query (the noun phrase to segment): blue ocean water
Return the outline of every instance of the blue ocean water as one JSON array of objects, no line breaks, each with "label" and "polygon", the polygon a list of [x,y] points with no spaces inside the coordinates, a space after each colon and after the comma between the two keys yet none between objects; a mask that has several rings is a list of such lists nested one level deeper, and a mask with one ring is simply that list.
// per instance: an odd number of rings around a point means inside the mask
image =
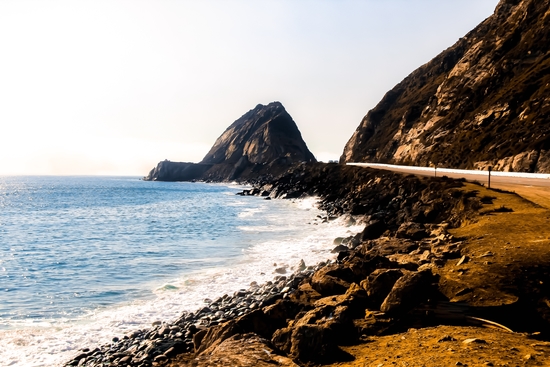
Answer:
[{"label": "blue ocean water", "polygon": [[308,264],[329,258],[333,238],[338,235],[346,235],[360,229],[344,227],[341,223],[323,224],[316,218],[320,214],[311,201],[262,200],[264,198],[236,196],[242,187],[218,184],[146,182],[134,177],[0,177],[0,337],[4,342],[0,349],[0,365],[43,366],[59,364],[79,348],[107,340],[115,334],[147,325],[154,319],[174,318],[183,310],[199,306],[205,296],[215,297],[245,286],[251,281],[264,281],[273,278],[273,266],[287,265],[289,270],[303,258]]}]

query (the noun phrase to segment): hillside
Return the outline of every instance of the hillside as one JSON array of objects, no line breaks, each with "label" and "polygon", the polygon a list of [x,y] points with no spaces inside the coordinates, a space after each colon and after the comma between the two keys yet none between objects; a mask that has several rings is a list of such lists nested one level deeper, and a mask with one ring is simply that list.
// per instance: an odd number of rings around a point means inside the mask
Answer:
[{"label": "hillside", "polygon": [[485,169],[489,166],[502,171],[550,172],[550,37],[550,0],[502,0],[492,15],[452,46],[412,73],[387,93],[376,107],[369,111],[347,144],[341,157],[341,162],[376,162],[427,166],[437,164],[444,167]]}]

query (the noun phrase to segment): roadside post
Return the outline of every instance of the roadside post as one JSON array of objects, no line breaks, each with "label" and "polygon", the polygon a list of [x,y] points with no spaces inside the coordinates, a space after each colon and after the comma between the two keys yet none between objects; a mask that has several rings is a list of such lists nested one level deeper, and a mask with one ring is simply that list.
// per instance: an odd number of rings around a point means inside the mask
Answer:
[{"label": "roadside post", "polygon": [[488,169],[488,189],[492,188],[491,187],[491,176],[492,166],[489,166]]}]

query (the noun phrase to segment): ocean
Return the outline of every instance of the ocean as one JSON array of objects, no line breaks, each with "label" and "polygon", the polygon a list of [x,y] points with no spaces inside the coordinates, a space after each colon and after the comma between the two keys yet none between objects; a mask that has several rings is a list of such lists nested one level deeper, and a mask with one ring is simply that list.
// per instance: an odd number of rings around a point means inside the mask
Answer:
[{"label": "ocean", "polygon": [[285,267],[290,274],[303,259],[309,266],[335,257],[331,252],[334,238],[352,235],[363,229],[357,225],[349,226],[344,219],[326,222],[319,218],[324,214],[315,207],[316,199],[292,200],[269,200],[259,197],[235,195],[245,187],[239,185],[171,182],[145,182],[136,177],[83,177],[20,176],[0,178],[0,366],[57,366],[66,362],[82,348],[93,348],[135,330],[148,327],[155,321],[173,321],[184,311],[193,311],[204,305],[205,298],[213,299],[248,287],[252,281],[262,283],[274,279],[276,268]]}]

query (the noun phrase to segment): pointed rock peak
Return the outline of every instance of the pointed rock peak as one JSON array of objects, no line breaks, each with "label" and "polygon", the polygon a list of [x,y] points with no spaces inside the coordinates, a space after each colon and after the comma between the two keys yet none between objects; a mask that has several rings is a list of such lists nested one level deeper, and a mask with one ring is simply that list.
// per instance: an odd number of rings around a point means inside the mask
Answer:
[{"label": "pointed rock peak", "polygon": [[224,163],[235,163],[245,155],[249,162],[257,164],[266,164],[283,158],[293,163],[300,161],[311,161],[315,160],[302,138],[301,134],[292,118],[280,102],[272,102],[266,106],[260,104],[237,120],[219,137],[201,163],[215,164]]},{"label": "pointed rock peak", "polygon": [[293,164],[305,161],[317,161],[307,147],[296,124],[280,102],[276,101],[265,105],[259,104],[231,124],[217,140],[203,160],[198,164],[171,162],[162,162],[144,178],[148,180],[168,180],[173,181],[208,180],[219,181],[251,179],[266,174],[280,174]]}]

